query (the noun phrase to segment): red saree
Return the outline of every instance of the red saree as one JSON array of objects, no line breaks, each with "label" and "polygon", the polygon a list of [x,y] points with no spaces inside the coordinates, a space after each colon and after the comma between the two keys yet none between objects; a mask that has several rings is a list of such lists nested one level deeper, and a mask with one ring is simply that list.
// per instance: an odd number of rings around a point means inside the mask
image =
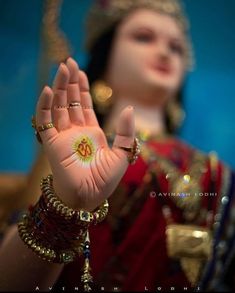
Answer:
[{"label": "red saree", "polygon": [[[201,153],[177,139],[169,137],[161,140],[150,140],[144,143],[144,153],[138,160],[134,166],[130,166],[116,191],[110,198],[110,214],[104,222],[90,229],[91,249],[91,260],[92,274],[94,279],[93,287],[95,291],[163,291],[178,290],[183,291],[186,286],[189,292],[192,287],[179,261],[168,256],[166,241],[166,228],[167,222],[163,212],[163,206],[169,206],[171,213],[171,220],[175,223],[187,224],[182,210],[171,197],[172,187],[167,178],[171,171],[180,178],[191,171],[191,178],[197,181],[201,194],[200,209],[199,216],[193,221],[202,228],[208,224],[208,214],[210,217],[214,236],[216,232],[215,222],[217,217],[223,213],[221,205],[222,192],[229,192],[233,194],[231,187],[230,173],[227,168],[220,162],[211,161],[208,156]],[[79,258],[76,262],[66,266],[55,287],[59,289],[63,287],[67,290],[77,290],[80,286],[80,277],[83,259]],[[216,255],[213,254],[214,269],[207,265],[201,273],[200,279],[194,289],[198,286],[209,288],[216,272]],[[217,246],[224,238],[227,243],[234,240],[226,238],[224,227],[217,239]],[[225,250],[223,263],[227,262],[228,257]],[[224,219],[224,225],[230,221],[228,212],[228,219]],[[167,166],[168,176],[162,166]],[[231,202],[228,210],[234,209]],[[196,157],[200,154],[200,165]],[[210,193],[215,195],[209,196]]]}]

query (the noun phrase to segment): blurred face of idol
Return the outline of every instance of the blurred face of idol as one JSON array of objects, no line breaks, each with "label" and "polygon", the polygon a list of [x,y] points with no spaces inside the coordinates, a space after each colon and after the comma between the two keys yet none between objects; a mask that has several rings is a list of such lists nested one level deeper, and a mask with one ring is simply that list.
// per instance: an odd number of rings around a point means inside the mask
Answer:
[{"label": "blurred face of idol", "polygon": [[139,9],[131,12],[118,26],[111,53],[108,67],[106,73],[106,79],[116,95],[127,96],[138,99],[142,102],[152,104],[157,103],[158,95],[159,91],[164,92],[169,96],[174,96],[181,85],[184,76],[186,65],[186,52],[185,39],[182,31],[176,21],[170,16],[147,9]]}]

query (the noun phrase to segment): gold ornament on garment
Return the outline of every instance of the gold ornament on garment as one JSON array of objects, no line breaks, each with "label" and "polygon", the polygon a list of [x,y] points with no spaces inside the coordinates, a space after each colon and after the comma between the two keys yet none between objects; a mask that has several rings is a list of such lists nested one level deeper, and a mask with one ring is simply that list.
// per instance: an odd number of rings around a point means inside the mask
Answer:
[{"label": "gold ornament on garment", "polygon": [[[169,191],[173,196],[170,197],[174,202],[182,211],[187,224],[178,224],[173,222],[171,215],[171,209],[167,206],[163,206],[163,215],[165,216],[167,224],[166,227],[166,241],[168,256],[171,258],[179,260],[181,267],[192,286],[195,286],[205,263],[210,258],[212,249],[212,231],[207,227],[203,227],[194,224],[202,212],[201,207],[201,198],[200,194],[202,191],[200,186],[200,182],[203,175],[207,170],[206,165],[208,161],[208,157],[201,153],[195,151],[194,155],[193,155],[190,167],[185,173],[180,172],[176,166],[168,159],[158,155],[148,147],[143,145],[142,150],[142,157],[148,162],[154,155],[159,167],[155,168],[156,173],[165,173],[169,184]],[[210,161],[212,170],[212,174],[216,177],[217,163],[215,156],[210,156]]]},{"label": "gold ornament on garment", "polygon": [[202,268],[206,261],[210,258],[212,249],[212,234],[209,229],[194,225],[168,224],[166,228],[167,250],[169,257],[175,259],[179,259],[181,267],[192,286],[195,286],[199,278]]},{"label": "gold ornament on garment", "polygon": [[[195,152],[192,158],[190,167],[187,172],[183,173],[168,159],[156,154],[156,153],[151,150],[143,145],[142,150],[142,156],[146,161],[151,156],[155,156],[158,163],[159,168],[160,172],[164,173],[169,184],[169,193],[172,195],[171,198],[177,206],[183,211],[183,215],[186,221],[192,223],[200,213],[201,201],[201,196],[202,190],[200,184],[201,178],[206,171],[206,167],[207,157],[203,154],[199,152]],[[155,171],[158,172],[158,170]]]}]

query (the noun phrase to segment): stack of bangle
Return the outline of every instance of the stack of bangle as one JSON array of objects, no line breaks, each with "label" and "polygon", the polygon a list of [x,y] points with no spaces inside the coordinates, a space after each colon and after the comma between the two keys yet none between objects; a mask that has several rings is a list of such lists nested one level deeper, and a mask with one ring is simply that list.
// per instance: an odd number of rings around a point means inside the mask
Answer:
[{"label": "stack of bangle", "polygon": [[28,213],[24,215],[18,226],[19,235],[23,242],[39,256],[46,261],[58,263],[68,263],[74,261],[76,257],[81,255],[83,253],[85,260],[83,271],[81,279],[84,287],[84,291],[91,291],[89,284],[92,280],[90,272],[89,257],[90,259],[90,244],[88,228],[90,224],[96,224],[102,221],[106,216],[108,212],[108,204],[107,199],[99,208],[93,212],[89,212],[84,210],[74,210],[65,205],[57,196],[53,188],[53,179],[52,175],[48,175],[47,178],[41,180],[41,186],[42,194],[38,202],[34,207],[30,207]]}]

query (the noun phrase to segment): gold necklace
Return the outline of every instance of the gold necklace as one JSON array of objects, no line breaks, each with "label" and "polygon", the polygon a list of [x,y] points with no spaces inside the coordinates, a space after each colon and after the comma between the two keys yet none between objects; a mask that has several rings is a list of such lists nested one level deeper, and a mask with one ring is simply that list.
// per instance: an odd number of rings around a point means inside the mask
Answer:
[{"label": "gold necklace", "polygon": [[176,205],[178,207],[183,211],[183,215],[186,221],[190,222],[194,221],[200,211],[201,203],[201,194],[202,192],[200,184],[201,178],[206,171],[205,165],[207,160],[205,155],[199,152],[195,151],[192,158],[190,167],[186,173],[181,172],[170,160],[158,154],[148,146],[146,144],[142,144],[141,153],[145,161],[149,162],[149,161],[152,156],[156,160],[158,167],[156,168],[156,172],[163,172],[169,184],[169,194]]},{"label": "gold necklace", "polygon": [[[163,215],[165,216],[167,224],[166,229],[166,241],[168,256],[173,259],[178,259],[185,274],[192,286],[195,286],[198,280],[203,267],[206,262],[210,257],[212,249],[212,234],[210,229],[198,226],[193,224],[195,220],[201,214],[201,196],[202,190],[200,184],[201,179],[206,170],[207,157],[202,153],[195,151],[191,159],[191,164],[186,173],[182,172],[168,159],[158,154],[148,145],[144,144],[142,147],[142,156],[147,163],[154,160],[157,162],[156,173],[164,173],[169,184],[170,195],[176,206],[180,208],[186,221],[192,223],[186,225],[174,223],[171,216],[171,209],[167,206],[163,206]],[[212,158],[214,170],[216,165],[214,158]]]}]

